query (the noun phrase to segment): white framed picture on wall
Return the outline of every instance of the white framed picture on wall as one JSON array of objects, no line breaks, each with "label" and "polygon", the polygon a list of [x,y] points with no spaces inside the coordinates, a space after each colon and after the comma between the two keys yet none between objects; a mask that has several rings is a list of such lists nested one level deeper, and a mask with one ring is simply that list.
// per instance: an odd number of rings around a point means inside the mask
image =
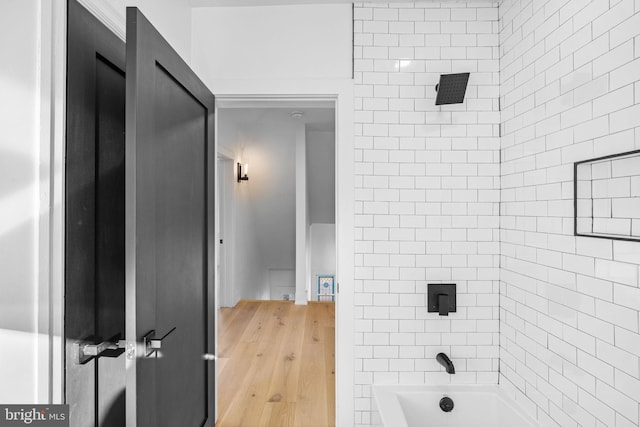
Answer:
[{"label": "white framed picture on wall", "polygon": [[335,301],[335,284],[333,275],[318,275],[318,279],[317,281],[318,285],[317,292],[317,297],[318,301]]}]

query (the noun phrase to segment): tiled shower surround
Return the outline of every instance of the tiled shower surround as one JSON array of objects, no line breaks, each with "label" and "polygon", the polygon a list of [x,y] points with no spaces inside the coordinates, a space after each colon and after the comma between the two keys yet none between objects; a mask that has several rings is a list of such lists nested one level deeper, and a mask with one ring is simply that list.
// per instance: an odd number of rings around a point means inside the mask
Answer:
[{"label": "tiled shower surround", "polygon": [[[376,383],[498,383],[499,353],[499,218],[500,177],[498,8],[493,3],[426,3],[356,4],[354,12],[356,107],[355,117],[356,179],[356,425],[371,425],[370,385]],[[471,75],[464,105],[435,107],[435,88],[441,74],[470,71]],[[457,283],[457,312],[444,317],[426,311],[427,283]],[[435,358],[441,350],[451,357],[457,372],[452,376],[443,371]]]},{"label": "tiled shower surround", "polygon": [[573,162],[597,157],[640,149],[640,2],[631,0],[505,0],[500,3],[500,90],[502,113],[501,163],[500,380],[545,425],[578,426],[638,426],[639,420],[640,384],[639,285],[640,243],[573,236]]},{"label": "tiled shower surround", "polygon": [[[371,383],[499,383],[544,426],[631,426],[640,424],[640,311],[640,243],[573,236],[573,162],[640,148],[640,0],[506,0],[495,2],[356,3],[354,11],[356,191],[356,426],[372,424]],[[465,104],[435,107],[435,86],[441,73],[472,72]],[[458,311],[447,318],[426,311],[426,283],[455,282],[458,286]],[[434,359],[439,350],[451,355],[457,374],[447,375]]]}]

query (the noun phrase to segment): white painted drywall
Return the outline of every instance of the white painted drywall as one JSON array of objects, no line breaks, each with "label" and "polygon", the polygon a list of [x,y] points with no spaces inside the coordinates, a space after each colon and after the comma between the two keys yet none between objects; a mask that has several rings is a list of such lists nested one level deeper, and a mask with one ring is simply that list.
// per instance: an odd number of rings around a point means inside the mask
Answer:
[{"label": "white painted drywall", "polygon": [[137,6],[163,36],[180,55],[185,61],[189,63],[191,52],[191,9],[189,0],[109,0],[118,4],[123,8],[127,6]]},{"label": "white painted drywall", "polygon": [[269,269],[268,273],[270,288],[270,299],[275,300],[283,300],[285,297],[291,300],[295,297],[295,270],[279,269]]},{"label": "white painted drywall", "polygon": [[[314,200],[309,190],[306,149],[310,145],[305,142],[307,134],[315,135],[314,144],[323,145],[318,149],[320,160],[333,163],[333,132],[307,132],[306,125],[315,128],[332,128],[334,124],[334,109],[306,108],[302,119],[293,119],[289,108],[221,108],[218,115],[219,145],[233,154],[237,160],[249,164],[249,180],[241,183],[235,183],[236,192],[241,191],[246,197],[244,210],[249,210],[250,214],[242,212],[250,223],[238,224],[235,228],[238,236],[226,240],[234,246],[234,258],[242,257],[247,244],[260,254],[253,257],[256,261],[238,268],[273,270],[298,270],[300,275],[297,295],[299,303],[306,303],[312,282],[309,230],[311,222],[310,207],[326,204],[324,200]],[[258,288],[270,288],[269,280],[265,283],[235,283],[238,288],[243,289],[238,298],[246,298]],[[328,187],[325,178],[318,194],[329,191],[333,197],[333,179]],[[296,211],[300,209],[300,232],[296,235]],[[241,218],[236,206],[234,218]],[[297,245],[301,253],[296,260]],[[239,246],[239,239],[247,243]],[[267,272],[260,277],[271,277]],[[260,290],[259,295],[267,295]]]},{"label": "white painted drywall", "polygon": [[304,123],[296,123],[295,128],[295,261],[296,293],[295,298],[296,304],[306,304],[309,284],[309,257],[308,253],[309,207],[307,177],[306,152],[306,135]]},{"label": "white painted drywall", "polygon": [[326,79],[351,77],[351,40],[352,34],[351,5],[293,5],[283,6],[195,8],[192,15],[193,33],[192,57],[195,70],[208,81],[212,79]]},{"label": "white painted drywall", "polygon": [[121,35],[125,34],[126,22],[126,7],[131,6],[138,7],[145,16],[187,63],[190,63],[191,49],[191,11],[190,0],[77,0],[93,13],[105,20],[112,30]]},{"label": "white painted drywall", "polygon": [[267,271],[264,261],[263,253],[256,243],[259,230],[255,220],[255,212],[250,190],[246,182],[236,183],[234,203],[235,207],[234,242],[235,254],[233,258],[234,278],[232,296],[233,305],[242,299],[269,299],[270,293],[267,278]]},{"label": "white painted drywall", "polygon": [[[227,253],[231,258],[230,266],[231,270],[224,276],[230,281],[227,285],[228,292],[225,299],[226,305],[233,306],[241,299],[269,299],[270,293],[268,278],[268,272],[258,244],[258,233],[255,218],[255,212],[251,186],[255,184],[255,180],[250,177],[249,181],[237,182],[235,166],[237,162],[247,160],[241,154],[244,141],[242,133],[235,120],[228,118],[225,109],[219,112],[217,136],[219,145],[224,152],[232,153],[234,157],[232,167],[225,172],[230,174],[228,183],[231,187],[229,201],[231,205],[227,212],[232,211],[231,224],[231,235],[224,236]],[[250,173],[255,169],[250,167]]]},{"label": "white painted drywall", "polygon": [[331,224],[335,223],[335,131],[311,131],[307,130],[306,136],[307,144],[307,171],[310,205],[310,221],[312,224],[316,223]]},{"label": "white painted drywall", "polygon": [[328,274],[335,275],[336,264],[335,231],[335,131],[315,131],[308,128],[306,132],[306,173],[307,185],[309,229],[307,242],[309,259],[307,275],[308,285],[307,296],[309,301],[317,300],[317,275],[322,274]]},{"label": "white painted drywall", "polygon": [[297,122],[291,118],[287,110],[267,109],[220,109],[218,121],[221,130],[229,120],[236,123],[237,132],[234,149],[238,161],[249,164],[249,180],[236,185],[246,191],[255,227],[255,239],[253,244],[259,249],[264,267],[271,269],[295,269],[295,126]]},{"label": "white painted drywall", "polygon": [[5,0],[0,7],[0,54],[3,60],[0,70],[0,159],[0,273],[0,364],[0,400],[3,404],[36,402],[38,394],[36,361],[37,347],[37,255],[38,187],[37,170],[39,158],[39,98],[39,52],[38,47],[39,13],[37,0]]},{"label": "white painted drywall", "polygon": [[310,300],[317,300],[317,279],[318,275],[335,275],[336,271],[336,247],[335,224],[322,224],[316,223],[311,225],[310,230],[311,262],[311,287]]}]

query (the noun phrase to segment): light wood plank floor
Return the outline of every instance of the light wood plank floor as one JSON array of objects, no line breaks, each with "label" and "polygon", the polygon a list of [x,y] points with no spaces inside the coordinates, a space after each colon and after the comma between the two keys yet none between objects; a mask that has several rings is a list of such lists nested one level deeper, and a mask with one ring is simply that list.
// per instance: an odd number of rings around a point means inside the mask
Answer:
[{"label": "light wood plank floor", "polygon": [[335,308],[332,302],[313,302],[306,306],[300,306],[288,301],[240,301],[235,308],[221,308],[219,319],[218,358],[218,418],[217,427],[257,427],[262,426],[285,427],[320,427],[335,426]]}]

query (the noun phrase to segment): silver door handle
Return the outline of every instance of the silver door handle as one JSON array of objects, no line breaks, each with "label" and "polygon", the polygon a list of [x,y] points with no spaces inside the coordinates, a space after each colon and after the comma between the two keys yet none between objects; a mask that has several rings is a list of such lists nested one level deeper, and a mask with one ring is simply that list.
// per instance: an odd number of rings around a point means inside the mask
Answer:
[{"label": "silver door handle", "polygon": [[[79,341],[73,344],[77,349],[77,364],[85,364],[93,358],[102,357],[118,357],[124,352],[126,345],[126,341],[117,339],[122,335],[118,334],[110,340],[106,341],[102,341],[96,344],[94,342],[86,341]],[[113,350],[110,352],[106,352],[109,350]]]},{"label": "silver door handle", "polygon": [[126,340],[119,340],[116,342],[102,342],[98,344],[87,344],[81,347],[81,351],[86,355],[93,356],[99,356],[107,350],[113,350],[124,349],[126,346]]},{"label": "silver door handle", "polygon": [[152,330],[146,334],[143,338],[143,342],[145,349],[145,357],[150,357],[155,353],[162,348],[162,341],[166,338],[177,329],[174,327],[165,334],[165,335],[160,338],[155,338],[156,336],[155,330]]}]

